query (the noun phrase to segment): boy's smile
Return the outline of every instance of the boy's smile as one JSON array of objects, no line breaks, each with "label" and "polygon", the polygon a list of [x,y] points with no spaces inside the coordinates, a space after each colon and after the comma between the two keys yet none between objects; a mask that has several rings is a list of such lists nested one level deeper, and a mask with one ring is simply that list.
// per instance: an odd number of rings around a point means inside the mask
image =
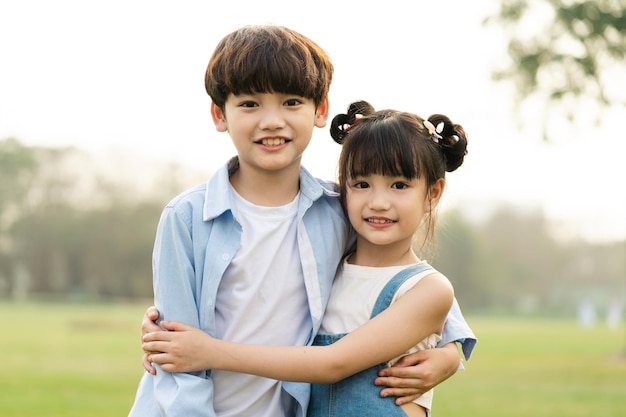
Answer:
[{"label": "boy's smile", "polygon": [[283,145],[288,141],[284,138],[265,138],[261,140],[261,145],[266,146],[271,148],[275,148],[281,145]]},{"label": "boy's smile", "polygon": [[325,127],[327,116],[327,102],[316,107],[313,100],[291,94],[277,93],[253,93],[255,94],[229,95],[223,110],[212,104],[212,114],[218,131],[228,131],[239,156],[240,169],[252,171],[259,175],[273,175],[283,172],[293,175],[294,171],[299,171],[302,154],[310,142],[314,127]]}]

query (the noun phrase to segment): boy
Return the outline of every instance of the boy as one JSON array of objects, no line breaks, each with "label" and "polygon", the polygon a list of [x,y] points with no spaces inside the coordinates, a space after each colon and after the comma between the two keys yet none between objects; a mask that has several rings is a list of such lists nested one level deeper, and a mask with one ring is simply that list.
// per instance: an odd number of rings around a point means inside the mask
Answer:
[{"label": "boy", "polygon": [[[155,304],[164,319],[180,321],[200,328],[217,338],[246,343],[293,345],[310,344],[318,329],[337,267],[349,243],[350,231],[333,184],[314,179],[301,165],[302,154],[311,140],[314,127],[325,127],[328,115],[328,93],[334,67],[325,52],[309,39],[289,29],[275,26],[253,26],[240,29],[226,36],[217,46],[207,68],[205,86],[212,100],[211,114],[217,130],[229,133],[237,151],[237,157],[233,158],[204,185],[183,193],[167,205],[159,222],[153,257]],[[130,416],[305,416],[309,397],[309,384],[282,382],[243,374],[211,370],[187,374],[163,372],[157,369],[156,375],[144,374]],[[448,319],[453,333],[445,342],[465,339],[466,357],[473,345],[474,337],[458,311]],[[457,356],[450,355],[451,347],[433,350],[448,352],[436,358],[448,377],[459,364],[458,349],[452,344]],[[397,387],[419,387],[422,383],[410,379],[422,374],[407,367],[394,375],[410,377],[401,381],[387,378],[384,383]],[[394,394],[404,395],[400,388]]]}]

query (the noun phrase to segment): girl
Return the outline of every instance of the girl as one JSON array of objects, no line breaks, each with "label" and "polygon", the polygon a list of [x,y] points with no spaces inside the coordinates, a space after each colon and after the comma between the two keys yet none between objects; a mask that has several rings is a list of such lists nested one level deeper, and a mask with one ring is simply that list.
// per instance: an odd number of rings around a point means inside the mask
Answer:
[{"label": "girl", "polygon": [[445,172],[453,171],[461,165],[466,154],[467,140],[463,128],[442,115],[434,115],[425,120],[414,114],[392,110],[375,111],[368,102],[352,103],[347,113],[336,116],[332,122],[331,135],[343,147],[340,159],[339,184],[343,206],[357,235],[355,247],[345,259],[332,286],[330,300],[313,347],[244,345],[218,340],[195,328],[176,322],[160,323],[168,332],[155,332],[144,335],[143,350],[155,352],[150,359],[166,372],[184,372],[203,369],[219,369],[252,374],[282,380],[313,383],[308,415],[375,416],[425,416],[429,414],[432,400],[432,390],[410,403],[397,407],[391,398],[381,398],[372,382],[381,368],[416,350],[434,347],[439,340],[443,325],[454,298],[453,288],[448,279],[419,257],[413,248],[413,239],[419,231],[423,234],[422,245],[434,241],[435,212],[445,187]]}]

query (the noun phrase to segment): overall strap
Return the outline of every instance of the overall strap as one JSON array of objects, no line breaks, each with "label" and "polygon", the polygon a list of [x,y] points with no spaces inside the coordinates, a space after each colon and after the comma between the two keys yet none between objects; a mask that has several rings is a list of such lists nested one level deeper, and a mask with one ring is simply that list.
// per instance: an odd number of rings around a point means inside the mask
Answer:
[{"label": "overall strap", "polygon": [[385,286],[379,295],[373,309],[370,319],[381,313],[383,311],[388,308],[397,290],[405,281],[411,277],[428,270],[435,271],[434,268],[425,262],[421,262],[406,268],[397,273]]}]

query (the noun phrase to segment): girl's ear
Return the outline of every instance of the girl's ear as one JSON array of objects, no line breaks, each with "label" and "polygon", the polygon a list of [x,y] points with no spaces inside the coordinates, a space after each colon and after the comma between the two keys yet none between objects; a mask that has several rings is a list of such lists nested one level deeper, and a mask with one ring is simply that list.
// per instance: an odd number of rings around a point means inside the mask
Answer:
[{"label": "girl's ear", "polygon": [[429,211],[433,211],[437,206],[440,200],[445,189],[445,184],[446,184],[444,179],[440,178],[432,185],[430,189],[427,197],[429,201]]},{"label": "girl's ear", "polygon": [[217,131],[222,132],[228,132],[228,124],[223,109],[218,106],[213,102],[211,102],[211,115]]},{"label": "girl's ear", "polygon": [[323,101],[317,106],[315,117],[315,127],[322,128],[326,126],[327,121],[329,114],[329,100],[326,96]]}]

